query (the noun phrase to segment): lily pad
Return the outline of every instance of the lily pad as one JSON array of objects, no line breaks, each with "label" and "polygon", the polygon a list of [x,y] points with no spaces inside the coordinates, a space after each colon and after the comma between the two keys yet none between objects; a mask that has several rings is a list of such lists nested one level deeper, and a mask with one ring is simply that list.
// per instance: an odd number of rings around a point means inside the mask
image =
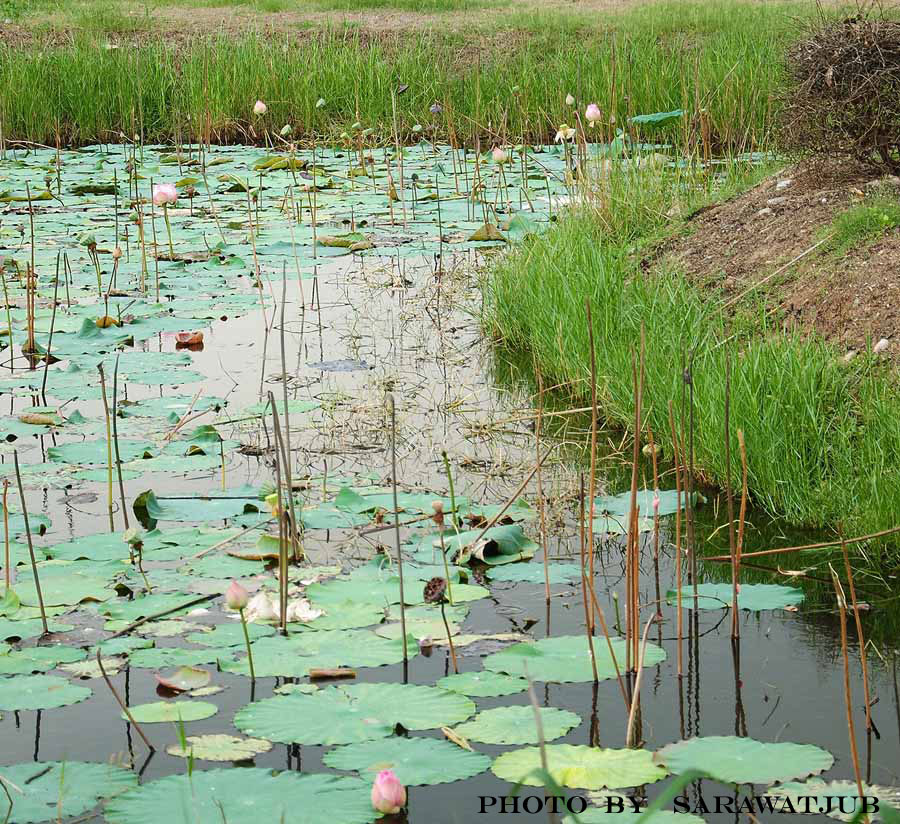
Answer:
[{"label": "lily pad", "polygon": [[105,809],[105,820],[111,824],[157,824],[161,820],[171,824],[194,824],[198,822],[243,821],[250,809],[255,820],[275,822],[291,821],[301,810],[304,824],[368,824],[377,817],[370,800],[371,785],[357,778],[319,774],[300,774],[290,771],[273,774],[272,770],[257,768],[231,769],[197,771],[190,775],[173,775],[151,782],[115,798]]},{"label": "lily pad", "polygon": [[2,776],[11,785],[8,789],[13,801],[12,810],[8,810],[8,801],[5,795],[0,795],[0,817],[16,824],[31,824],[63,818],[68,819],[89,812],[101,801],[112,798],[136,786],[138,777],[132,771],[108,764],[74,761],[62,762],[30,762],[2,767]]},{"label": "lily pad", "polygon": [[[486,669],[511,675],[528,676],[538,681],[559,682],[577,682],[593,680],[591,657],[585,636],[557,636],[536,641],[512,645],[485,658],[483,664]],[[602,679],[616,677],[615,664],[604,638],[593,638],[598,676]],[[653,666],[665,660],[666,652],[655,644],[647,643],[644,666]],[[625,640],[620,638],[613,638],[611,644],[620,671],[624,670],[625,656]]]},{"label": "lily pad", "polygon": [[437,681],[436,685],[444,689],[475,697],[498,697],[510,695],[526,691],[529,682],[525,679],[488,671],[479,671],[454,674],[444,677]]},{"label": "lily pad", "polygon": [[[491,569],[489,573],[490,580],[494,582],[516,582],[536,584],[545,584],[545,573],[543,563],[530,563],[514,564]],[[577,564],[556,562],[548,564],[549,580],[551,584],[567,584],[581,581],[581,567]]]},{"label": "lily pad", "polygon": [[406,738],[397,736],[381,740],[369,741],[336,748],[325,755],[322,763],[334,769],[360,772],[366,780],[372,780],[381,770],[392,769],[401,783],[411,786],[440,784],[469,778],[488,769],[492,760],[485,755],[463,749],[448,741],[422,737]]},{"label": "lily pad", "polygon": [[[771,584],[742,584],[739,589],[738,598],[738,609],[753,611],[780,609],[801,603],[804,599],[804,593],[801,589]],[[731,583],[704,583],[697,586],[698,596],[696,606],[700,609],[722,609],[731,607],[733,595]],[[693,586],[682,588],[682,606],[688,609],[693,609],[695,605]],[[677,591],[668,591],[666,595],[668,603],[672,604],[677,601]]]},{"label": "lily pad", "polygon": [[[185,637],[189,642],[207,647],[244,647],[245,639],[240,621],[232,623],[220,624],[208,632],[195,632]],[[276,631],[274,627],[256,622],[247,624],[247,630],[251,641],[267,636],[274,635]]]},{"label": "lily pad", "polygon": [[156,679],[159,684],[168,689],[179,692],[183,692],[202,688],[208,685],[211,679],[211,674],[206,670],[188,666],[182,666],[171,675],[167,676],[156,675]]},{"label": "lily pad", "polygon": [[0,678],[0,710],[34,710],[61,707],[77,703],[91,696],[91,690],[86,687],[73,685],[64,678],[45,675],[20,675],[16,676]]},{"label": "lily pad", "polygon": [[[129,707],[129,711],[137,723],[176,722],[182,721],[186,722],[205,719],[210,717],[218,711],[216,705],[208,702],[185,700],[153,702]],[[121,718],[128,719],[123,712]]]},{"label": "lily pad", "polygon": [[663,747],[654,756],[655,763],[663,765],[672,773],[681,773],[691,770],[698,770],[723,783],[747,784],[769,784],[814,775],[830,768],[834,761],[832,755],[819,747],[787,742],[762,742],[754,739],[731,736],[709,736],[688,739]]},{"label": "lily pad", "polygon": [[[859,790],[855,781],[836,781],[826,782],[819,779],[811,779],[805,782],[791,782],[778,785],[769,789],[766,794],[771,797],[784,800],[778,804],[790,802],[798,812],[805,811],[808,804],[813,811],[830,809],[825,815],[848,823],[856,818],[856,808],[859,797]],[[864,784],[862,788],[866,798],[878,798],[879,808],[885,806],[900,810],[900,788]],[[870,821],[882,819],[881,810],[868,813]],[[838,799],[850,799],[842,804],[838,803]],[[817,800],[811,804],[806,800],[811,798]],[[830,804],[826,803],[826,799],[831,799]],[[846,811],[841,810],[842,805]]]},{"label": "lily pad", "polygon": [[180,743],[167,747],[167,752],[171,755],[184,758],[192,757],[197,760],[214,761],[240,761],[249,760],[270,750],[272,746],[271,742],[262,739],[242,738],[225,734],[210,734],[198,736],[189,736],[184,739],[187,746],[183,748]]},{"label": "lily pad", "polygon": [[[540,739],[536,723],[534,709],[529,705],[498,707],[482,711],[471,720],[456,727],[454,731],[467,740],[499,745],[539,743]],[[582,722],[577,714],[568,711],[550,707],[539,708],[543,731],[544,741],[551,741],[568,733]]]},{"label": "lily pad", "polygon": [[[606,787],[613,789],[633,787],[656,782],[668,774],[666,770],[653,762],[653,752],[636,749],[600,749],[582,745],[552,744],[545,747],[549,771],[559,785],[572,788],[595,789]],[[529,747],[504,753],[495,760],[491,769],[500,778],[511,782],[537,786],[542,784],[541,779],[533,773],[541,767],[541,755],[538,747]]]},{"label": "lily pad", "polygon": [[[252,644],[254,666],[257,677],[283,676],[288,677],[305,677],[311,668],[360,667],[372,667],[400,663],[403,659],[403,639],[386,639],[364,630],[324,630],[315,632],[306,631],[287,637],[277,635],[262,638]],[[241,673],[249,675],[249,665],[245,656],[233,662],[219,662],[224,671]],[[415,654],[417,647],[414,639],[408,638],[409,655]]]},{"label": "lily pad", "polygon": [[85,659],[86,653],[82,650],[74,647],[58,645],[29,647],[19,650],[15,650],[0,656],[0,674],[9,675],[43,672],[54,669],[61,663],[71,663]]},{"label": "lily pad", "polygon": [[248,734],[282,742],[316,745],[346,744],[383,738],[392,734],[396,725],[400,724],[408,730],[420,730],[455,724],[468,718],[475,710],[475,704],[466,697],[430,686],[378,683],[362,683],[353,685],[327,687],[310,694],[291,693],[256,702],[237,712],[234,721],[235,727]]}]

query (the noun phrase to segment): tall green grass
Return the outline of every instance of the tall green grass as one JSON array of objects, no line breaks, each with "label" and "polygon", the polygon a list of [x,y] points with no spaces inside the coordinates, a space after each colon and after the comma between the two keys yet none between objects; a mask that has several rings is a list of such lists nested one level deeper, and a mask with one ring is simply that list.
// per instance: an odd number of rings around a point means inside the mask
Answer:
[{"label": "tall green grass", "polygon": [[[585,302],[591,301],[596,347],[600,407],[609,422],[627,428],[635,413],[631,366],[644,331],[646,380],[644,419],[670,456],[668,405],[673,402],[678,420],[685,388],[681,363],[692,362],[695,459],[698,471],[712,482],[722,482],[729,471],[734,484],[740,484],[740,463],[736,431],[744,430],[749,457],[749,484],[756,503],[796,525],[820,527],[842,523],[846,529],[874,531],[900,524],[900,486],[896,481],[900,455],[900,403],[895,380],[868,358],[855,365],[844,364],[832,348],[813,337],[788,336],[759,324],[752,335],[733,341],[727,318],[712,295],[699,293],[679,272],[663,263],[647,273],[633,254],[635,243],[659,228],[661,218],[615,197],[616,187],[599,213],[589,206],[568,216],[546,235],[501,260],[485,285],[486,326],[503,346],[532,354],[546,381],[563,383],[578,404],[589,398],[589,350]],[[726,352],[732,360],[731,422],[733,465],[726,467],[724,421]],[[658,184],[642,175],[630,185],[658,191],[657,216],[666,214]],[[668,183],[669,198],[685,189],[682,181]]]},{"label": "tall green grass", "polygon": [[[593,100],[624,125],[629,115],[684,108],[689,114],[677,128],[659,137],[683,139],[686,132],[698,133],[697,112],[707,109],[716,145],[747,150],[769,142],[781,49],[794,28],[789,7],[721,0],[705,5],[669,2],[601,20],[565,15],[495,18],[488,32],[455,34],[432,29],[385,38],[345,27],[305,34],[216,36],[185,42],[141,37],[136,44],[110,49],[104,38],[75,32],[71,45],[25,49],[0,46],[0,117],[6,137],[53,144],[58,130],[64,143],[87,143],[132,133],[132,119],[139,123],[146,139],[156,141],[199,135],[199,126],[209,114],[215,140],[247,140],[253,102],[260,97],[269,104],[268,124],[277,129],[289,122],[300,137],[338,133],[358,119],[387,137],[391,126],[391,90],[403,84],[409,88],[399,100],[398,117],[405,137],[417,123],[446,136],[451,128],[460,140],[550,140],[559,122],[573,119],[563,100],[571,92],[582,107]],[[437,100],[445,112],[436,118],[428,109]]]}]

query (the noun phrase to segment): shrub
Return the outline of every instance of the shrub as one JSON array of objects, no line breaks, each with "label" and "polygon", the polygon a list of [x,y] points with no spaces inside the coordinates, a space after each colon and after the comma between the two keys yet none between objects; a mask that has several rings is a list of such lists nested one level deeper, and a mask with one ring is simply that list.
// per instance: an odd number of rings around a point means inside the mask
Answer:
[{"label": "shrub", "polygon": [[786,58],[787,89],[782,112],[783,143],[785,147],[819,158],[844,157],[894,173],[900,170],[900,21],[857,17],[836,21],[822,21],[802,40],[789,48]]}]

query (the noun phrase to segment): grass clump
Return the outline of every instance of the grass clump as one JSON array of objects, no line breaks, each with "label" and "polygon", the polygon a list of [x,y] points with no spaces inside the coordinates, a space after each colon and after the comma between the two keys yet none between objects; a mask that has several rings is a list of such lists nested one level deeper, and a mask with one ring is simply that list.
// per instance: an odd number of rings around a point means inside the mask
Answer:
[{"label": "grass clump", "polygon": [[[682,363],[692,363],[695,463],[702,477],[721,484],[729,471],[734,485],[739,487],[740,465],[736,431],[743,429],[749,454],[749,484],[756,503],[796,525],[819,527],[843,523],[849,529],[875,531],[900,523],[900,490],[893,479],[900,456],[900,397],[872,360],[846,365],[824,341],[771,331],[760,321],[753,333],[735,341],[727,317],[710,295],[700,293],[676,270],[664,264],[646,273],[632,253],[636,239],[655,226],[642,220],[627,201],[611,199],[600,205],[585,206],[562,219],[556,228],[500,261],[486,286],[486,325],[503,346],[530,353],[547,382],[563,384],[579,405],[589,399],[590,355],[584,302],[590,301],[593,316],[601,413],[613,424],[626,428],[633,419],[632,359],[639,351],[642,329],[646,340],[645,422],[671,456],[667,405],[672,401],[679,420],[685,391]],[[724,407],[726,356],[732,360],[731,422],[732,466],[725,466]],[[683,191],[684,185],[644,182],[661,197]]]},{"label": "grass clump", "polygon": [[841,257],[850,251],[870,244],[900,226],[900,204],[896,200],[885,197],[881,197],[855,205],[837,214],[829,225],[823,230],[822,235],[828,239],[823,248],[837,257]]},{"label": "grass clump", "polygon": [[[149,141],[201,139],[208,122],[215,142],[249,140],[254,100],[265,99],[275,128],[291,123],[295,137],[335,136],[358,119],[388,139],[392,129],[391,90],[403,85],[409,88],[397,102],[401,138],[410,138],[419,124],[442,139],[452,134],[471,145],[478,138],[488,145],[497,140],[551,142],[559,123],[573,120],[564,98],[572,93],[580,110],[593,101],[620,125],[633,115],[683,109],[689,114],[656,134],[661,141],[699,139],[702,123],[713,151],[725,146],[739,152],[767,146],[772,126],[780,50],[793,29],[787,8],[720,0],[707,6],[670,1],[587,25],[584,16],[559,14],[559,25],[534,25],[542,17],[499,14],[483,33],[442,27],[403,32],[398,36],[345,26],[311,32],[289,31],[158,38],[151,32],[139,34],[128,47],[109,48],[109,33],[83,27],[67,33],[66,44],[26,49],[0,45],[0,116],[5,137],[45,143],[85,144],[139,131]],[[116,18],[126,34],[146,26],[147,15],[133,14],[125,4]],[[435,101],[443,105],[439,118],[429,112]],[[321,97],[329,105],[315,107]]]}]

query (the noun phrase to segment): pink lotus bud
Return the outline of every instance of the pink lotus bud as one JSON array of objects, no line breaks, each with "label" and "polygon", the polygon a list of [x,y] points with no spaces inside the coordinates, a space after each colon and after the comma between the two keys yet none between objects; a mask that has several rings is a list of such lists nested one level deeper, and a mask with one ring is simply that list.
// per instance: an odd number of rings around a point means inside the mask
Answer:
[{"label": "pink lotus bud", "polygon": [[436,525],[442,527],[444,523],[443,501],[439,500],[432,501],[433,514],[432,519]]},{"label": "pink lotus bud", "polygon": [[255,115],[260,116],[264,115],[267,111],[267,105],[261,100],[257,100],[253,107],[253,111]]},{"label": "pink lotus bud", "polygon": [[574,96],[568,93],[565,99],[565,102],[567,106],[574,106],[575,102],[576,102]]},{"label": "pink lotus bud", "polygon": [[405,787],[401,784],[392,770],[384,770],[379,772],[373,784],[371,795],[372,804],[377,811],[387,814],[396,814],[406,805],[407,795]]},{"label": "pink lotus bud", "polygon": [[653,500],[653,508],[655,513],[658,513],[660,505],[660,498],[658,494],[655,494]]},{"label": "pink lotus bud", "polygon": [[163,206],[169,204],[174,204],[177,200],[178,195],[177,190],[174,184],[158,184],[153,187],[153,202],[155,206]]},{"label": "pink lotus bud", "polygon": [[503,164],[507,162],[508,158],[508,153],[503,149],[498,147],[494,147],[492,151],[492,157],[494,162],[498,164]]},{"label": "pink lotus bud", "polygon": [[225,593],[225,602],[229,609],[236,610],[242,610],[247,606],[249,599],[249,594],[246,589],[241,586],[237,581],[233,581]]},{"label": "pink lotus bud", "polygon": [[602,116],[601,110],[599,108],[596,103],[592,103],[587,106],[585,113],[585,118],[592,127],[597,122],[601,120]]}]

